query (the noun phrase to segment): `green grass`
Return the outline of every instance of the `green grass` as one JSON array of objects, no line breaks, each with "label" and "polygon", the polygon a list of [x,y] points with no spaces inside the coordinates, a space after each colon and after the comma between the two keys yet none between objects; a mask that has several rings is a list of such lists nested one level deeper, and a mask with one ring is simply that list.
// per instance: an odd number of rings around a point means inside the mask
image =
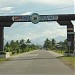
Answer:
[{"label": "green grass", "polygon": [[60,59],[63,63],[67,65],[74,70],[75,70],[75,57],[60,57]]},{"label": "green grass", "polygon": [[0,58],[0,63],[4,61],[9,61],[11,59],[7,58]]},{"label": "green grass", "polygon": [[64,54],[65,51],[57,50],[51,50],[60,54]]}]

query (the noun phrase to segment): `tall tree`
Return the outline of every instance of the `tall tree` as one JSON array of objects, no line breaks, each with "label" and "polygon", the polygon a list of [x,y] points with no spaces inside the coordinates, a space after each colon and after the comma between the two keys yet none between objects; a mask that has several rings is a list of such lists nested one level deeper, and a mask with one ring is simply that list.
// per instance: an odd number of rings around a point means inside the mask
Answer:
[{"label": "tall tree", "polygon": [[20,41],[20,45],[24,44],[25,43],[24,39],[21,39]]},{"label": "tall tree", "polygon": [[46,40],[44,42],[44,46],[43,47],[47,49],[51,47],[51,42],[47,37]]},{"label": "tall tree", "polygon": [[19,45],[18,47],[17,43],[12,40],[10,43],[10,45],[12,52],[17,52]]},{"label": "tall tree", "polygon": [[56,42],[55,39],[52,39],[52,46],[54,46]]},{"label": "tall tree", "polygon": [[31,42],[28,38],[26,42],[27,43],[31,43]]},{"label": "tall tree", "polygon": [[20,47],[20,48],[22,51],[23,52],[27,51],[26,50],[27,45],[26,44],[22,44]]},{"label": "tall tree", "polygon": [[5,53],[6,52],[10,52],[11,51],[10,46],[11,45],[7,42],[4,48]]},{"label": "tall tree", "polygon": [[20,44],[18,40],[17,39],[16,43],[19,47],[20,45]]},{"label": "tall tree", "polygon": [[10,44],[7,42],[5,46],[6,47],[10,47]]}]

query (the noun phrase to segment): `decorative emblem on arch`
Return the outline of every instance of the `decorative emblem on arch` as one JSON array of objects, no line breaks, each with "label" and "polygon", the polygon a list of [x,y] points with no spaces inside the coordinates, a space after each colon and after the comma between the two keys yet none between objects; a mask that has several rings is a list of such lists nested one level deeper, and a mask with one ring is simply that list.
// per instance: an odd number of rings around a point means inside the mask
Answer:
[{"label": "decorative emblem on arch", "polygon": [[39,23],[40,19],[40,15],[36,13],[33,13],[30,17],[31,22],[34,24],[35,24]]}]

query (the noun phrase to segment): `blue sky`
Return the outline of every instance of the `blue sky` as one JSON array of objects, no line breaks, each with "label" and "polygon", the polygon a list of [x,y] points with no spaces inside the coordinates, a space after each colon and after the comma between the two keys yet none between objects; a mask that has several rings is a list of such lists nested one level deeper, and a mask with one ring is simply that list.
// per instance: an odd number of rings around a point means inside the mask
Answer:
[{"label": "blue sky", "polygon": [[[47,14],[51,15],[52,14],[74,14],[74,0],[0,0],[0,15],[21,15],[19,14],[27,15],[32,13]],[[21,23],[17,22],[19,23],[14,23],[11,27],[5,28],[4,36],[5,40],[18,40],[22,39],[22,38],[26,40],[27,38],[28,40],[28,38],[32,40],[37,38],[46,36],[47,37],[54,38],[58,36],[62,36],[65,37],[66,40],[67,31],[66,30],[66,26],[62,26],[64,27],[60,26],[57,22],[47,22],[35,24],[22,22]],[[68,7],[69,5],[69,8],[66,8],[57,10],[53,10],[53,9],[65,7]],[[75,22],[72,23],[75,25]],[[49,11],[46,11],[47,10]]]}]

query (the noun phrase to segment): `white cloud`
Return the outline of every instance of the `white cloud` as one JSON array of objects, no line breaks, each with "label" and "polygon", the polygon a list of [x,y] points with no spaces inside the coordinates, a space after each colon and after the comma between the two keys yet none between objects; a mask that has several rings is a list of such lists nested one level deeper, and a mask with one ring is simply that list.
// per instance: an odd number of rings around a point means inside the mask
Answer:
[{"label": "white cloud", "polygon": [[0,10],[5,11],[11,11],[13,7],[2,7],[4,8],[0,8]]},{"label": "white cloud", "polygon": [[62,28],[58,29],[54,29],[53,31],[49,30],[50,31],[45,31],[41,34],[44,36],[49,36],[50,35],[52,37],[62,36],[66,36],[67,32],[67,30],[65,29],[60,29]]},{"label": "white cloud", "polygon": [[[26,33],[25,35],[21,34],[18,33],[18,34],[16,34],[14,33],[14,34],[5,34],[4,38],[7,40],[20,40],[20,39],[25,39],[26,40],[26,39],[31,39],[31,40],[36,38],[40,36],[36,34],[35,33],[33,34],[33,33],[30,33],[30,32]],[[15,35],[14,34],[15,34]]]},{"label": "white cloud", "polygon": [[[21,14],[22,12],[26,12],[26,13],[23,13],[23,15],[27,15],[27,14],[30,14],[30,12],[35,11],[36,13],[37,11],[46,10],[47,9],[48,10],[48,9],[54,9],[54,6],[56,6],[57,5],[56,9],[57,8],[60,7],[61,8],[61,7],[69,6],[74,4],[74,0],[68,0],[68,1],[65,1],[65,0],[60,0],[58,1],[58,0],[19,0],[18,2],[17,0],[0,0],[0,8],[1,8],[0,12],[2,13],[2,12],[5,13],[5,12],[9,12],[10,13],[9,11],[11,11],[12,10],[12,6],[14,8],[13,11],[16,11],[16,12],[14,12],[14,13],[20,13]],[[48,11],[45,11],[45,12],[41,12],[45,14],[47,12],[48,15]],[[66,11],[61,11],[61,10],[59,11],[60,14],[61,12],[66,12]],[[49,12],[51,12],[50,10]],[[49,8],[48,8],[49,5]],[[30,12],[27,11],[30,11]],[[13,12],[10,12],[13,13]],[[53,12],[52,13],[53,14]],[[52,6],[53,6],[53,7]],[[25,9],[25,10],[24,10]],[[71,12],[71,11],[70,11]],[[55,13],[56,13],[56,12]],[[58,12],[57,12],[58,13]],[[49,13],[50,14],[50,13]]]},{"label": "white cloud", "polygon": [[[46,23],[42,26],[44,27],[42,35],[44,35],[53,37],[62,36],[66,36],[67,32],[67,28],[66,30],[67,27],[65,26],[61,26],[56,22],[54,23]],[[41,28],[41,30],[42,30],[42,29]]]},{"label": "white cloud", "polygon": [[2,6],[6,5],[7,6],[13,4],[18,5],[19,4],[26,3],[28,1],[26,0],[18,0],[20,1],[14,0],[0,0],[0,5],[4,5]]},{"label": "white cloud", "polygon": [[43,4],[47,4],[56,5],[61,4],[59,5],[64,4],[70,5],[74,3],[74,0],[69,0],[65,2],[65,0],[58,0],[60,1],[56,0],[28,0],[31,2],[39,3]]},{"label": "white cloud", "polygon": [[65,36],[67,35],[67,30],[65,29],[56,29],[55,32],[56,35]]},{"label": "white cloud", "polygon": [[41,34],[44,35],[53,35],[51,34],[55,31],[45,31]]},{"label": "white cloud", "polygon": [[31,12],[25,12],[27,13],[22,13],[22,15],[31,15],[33,13]]},{"label": "white cloud", "polygon": [[[30,39],[30,40],[35,39],[42,36],[47,36],[47,37],[53,38],[58,36],[66,36],[66,29],[63,29],[58,27],[57,29],[56,24],[55,27],[53,29],[52,26],[51,27],[43,28],[48,25],[45,25],[44,27],[41,28],[39,28],[35,30],[35,29],[32,30],[32,28],[27,30],[27,32],[25,31],[24,33],[23,30],[24,30],[24,28],[22,28],[21,30],[18,29],[19,31],[23,32],[23,34],[20,33],[14,27],[15,31],[11,28],[9,30],[12,30],[12,34],[11,33],[4,33],[8,35],[5,35],[5,38],[6,40],[20,40],[20,39],[25,39],[26,40],[26,39]],[[40,29],[42,29],[40,30]],[[33,26],[32,26],[33,27]],[[25,27],[26,28],[26,27]],[[28,27],[27,27],[28,28]],[[31,31],[32,30],[32,31]]]},{"label": "white cloud", "polygon": [[1,6],[4,5],[12,5],[10,4],[14,5],[12,4],[17,5],[15,4],[20,5],[28,3],[29,5],[29,3],[33,4],[36,3],[34,4],[40,3],[38,4],[42,3],[40,4],[45,4],[58,5],[58,4],[61,5],[65,4],[68,5],[73,5],[74,4],[74,0],[67,0],[69,1],[61,0],[57,1],[59,0],[18,0],[20,1],[14,0],[0,0],[0,4]]}]

